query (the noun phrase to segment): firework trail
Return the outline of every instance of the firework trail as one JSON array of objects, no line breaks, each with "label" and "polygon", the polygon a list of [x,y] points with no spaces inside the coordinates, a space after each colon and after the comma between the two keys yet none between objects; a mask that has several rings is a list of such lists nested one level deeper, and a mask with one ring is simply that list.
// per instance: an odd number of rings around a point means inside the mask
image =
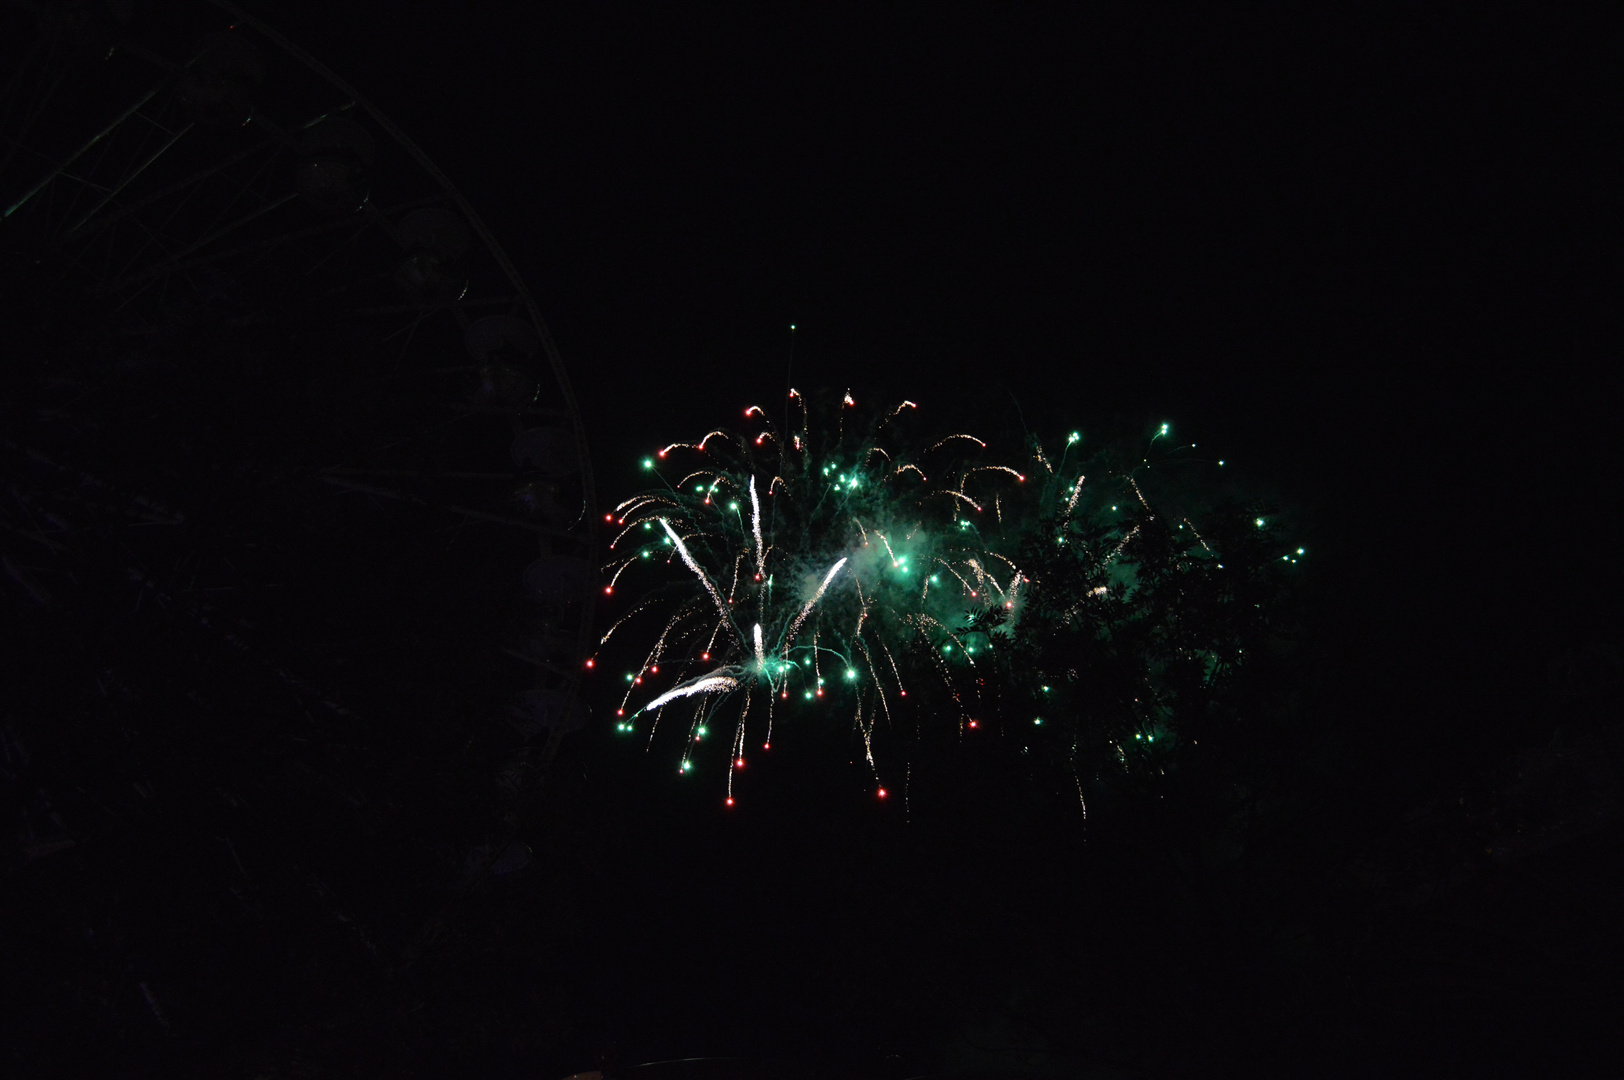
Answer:
[{"label": "firework trail", "polygon": [[[619,729],[627,731],[682,701],[694,708],[683,771],[719,709],[736,699],[739,720],[730,751],[729,777],[744,764],[745,718],[758,716],[770,735],[775,712],[827,723],[850,715],[880,798],[885,790],[874,754],[876,723],[890,717],[913,679],[928,678],[955,706],[938,712],[961,725],[967,721],[961,677],[994,645],[977,627],[1015,625],[1023,602],[1022,573],[997,546],[1000,500],[1026,480],[1019,470],[985,460],[986,443],[970,435],[952,434],[913,454],[894,428],[916,405],[906,401],[867,423],[850,393],[821,411],[792,389],[784,431],[774,425],[767,411],[753,405],[743,415],[763,426],[755,435],[714,430],[695,443],[672,443],[644,462],[658,484],[625,500],[607,520],[619,526],[606,569],[613,589],[627,572],[658,571],[663,581],[603,639],[641,621],[631,616],[659,610],[667,620],[639,669],[628,673]],[[655,679],[670,685],[653,694]]]}]

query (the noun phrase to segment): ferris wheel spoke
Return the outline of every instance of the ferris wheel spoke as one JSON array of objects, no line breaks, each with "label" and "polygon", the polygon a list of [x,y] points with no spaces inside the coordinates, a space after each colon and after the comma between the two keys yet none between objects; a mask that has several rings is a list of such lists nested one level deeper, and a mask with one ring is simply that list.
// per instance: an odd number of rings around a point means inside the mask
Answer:
[{"label": "ferris wheel spoke", "polygon": [[81,240],[89,239],[97,231],[117,224],[126,218],[144,211],[178,192],[195,189],[211,180],[222,176],[235,167],[259,155],[265,155],[267,160],[261,172],[271,163],[276,152],[282,148],[281,139],[267,138],[260,143],[223,158],[179,180],[170,182],[136,200],[127,202],[115,213],[107,215],[92,228],[83,229],[77,238]]},{"label": "ferris wheel spoke", "polygon": [[510,483],[516,479],[515,474],[511,472],[483,472],[446,470],[435,472],[427,472],[403,470],[347,468],[331,468],[323,471],[334,476],[408,477],[426,479],[463,479],[492,481]]},{"label": "ferris wheel spoke", "polygon": [[169,138],[153,153],[138,164],[135,169],[104,194],[103,198],[68,229],[65,238],[70,241],[74,240],[91,219],[124,191],[127,186],[136,180],[192,129],[193,124],[189,123],[170,134]]},{"label": "ferris wheel spoke", "polygon": [[498,514],[452,503],[435,500],[412,493],[347,479],[341,476],[328,474],[323,476],[324,481],[334,486],[416,505],[473,520],[497,523],[539,534],[576,541],[580,538],[569,529],[537,523],[513,516]]},{"label": "ferris wheel spoke", "polygon": [[[0,267],[41,302],[37,313],[15,305],[30,327],[24,395],[0,403],[22,426],[5,435],[97,484],[7,450],[0,464],[0,585],[19,605],[106,606],[109,625],[150,632],[162,663],[198,663],[216,645],[252,651],[286,685],[320,686],[364,725],[418,704],[415,687],[477,672],[459,693],[505,730],[514,698],[541,693],[517,727],[533,773],[585,719],[578,692],[592,636],[596,512],[584,425],[556,348],[524,283],[477,214],[434,164],[377,110],[310,57],[225,3],[182,4],[108,53],[44,45],[40,29],[0,6],[0,245]],[[204,677],[196,671],[147,674],[145,644],[111,656],[115,676],[154,693]]]},{"label": "ferris wheel spoke", "polygon": [[163,262],[141,273],[109,284],[107,292],[116,292],[131,285],[138,284],[160,275],[195,265],[200,265],[213,260],[206,258],[184,264],[180,261],[187,256],[239,230],[290,203],[298,197],[296,193],[288,193],[192,243],[179,251],[173,253]]},{"label": "ferris wheel spoke", "polygon": [[[262,257],[273,250],[334,235],[348,234],[352,240],[366,231],[373,223],[354,220],[324,222],[298,229],[277,232],[230,248],[201,254],[203,249],[255,221],[294,202],[298,197],[297,193],[286,193],[235,222],[187,245],[146,269],[108,282],[102,287],[106,292],[116,293],[159,277],[251,255]],[[378,210],[378,214],[396,214],[445,203],[443,194],[407,200]],[[310,273],[338,253],[331,249],[321,261],[305,271]],[[139,259],[142,253],[138,251],[131,259]],[[245,268],[250,268],[256,263],[250,261]]]},{"label": "ferris wheel spoke", "polygon": [[162,87],[155,87],[131,105],[115,120],[93,135],[72,155],[43,176],[37,182],[6,208],[2,216],[9,218],[56,179],[64,174],[73,164],[90,151],[156,95]]}]

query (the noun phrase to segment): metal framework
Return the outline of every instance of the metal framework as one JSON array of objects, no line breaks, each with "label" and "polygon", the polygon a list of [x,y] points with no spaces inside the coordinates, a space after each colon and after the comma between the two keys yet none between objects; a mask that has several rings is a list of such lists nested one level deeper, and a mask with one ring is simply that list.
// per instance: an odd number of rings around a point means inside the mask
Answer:
[{"label": "metal framework", "polygon": [[[57,0],[12,15],[0,62],[0,271],[14,301],[9,339],[32,352],[4,434],[13,479],[59,510],[60,531],[90,530],[89,489],[122,508],[124,556],[156,590],[251,641],[254,628],[304,619],[354,622],[331,635],[353,641],[369,632],[359,609],[376,581],[345,570],[392,559],[449,614],[442,628],[491,681],[515,674],[510,721],[525,740],[519,759],[531,775],[551,759],[564,735],[585,722],[577,686],[591,640],[597,517],[586,435],[565,367],[535,301],[489,229],[439,168],[396,125],[323,64],[231,3],[156,5],[135,19],[126,5]],[[48,598],[67,586],[66,537],[45,526],[8,561],[13,580]],[[298,555],[332,563],[321,602],[284,603],[273,587]],[[445,552],[427,563],[414,553],[445,538]],[[332,653],[295,656],[320,672]]]}]

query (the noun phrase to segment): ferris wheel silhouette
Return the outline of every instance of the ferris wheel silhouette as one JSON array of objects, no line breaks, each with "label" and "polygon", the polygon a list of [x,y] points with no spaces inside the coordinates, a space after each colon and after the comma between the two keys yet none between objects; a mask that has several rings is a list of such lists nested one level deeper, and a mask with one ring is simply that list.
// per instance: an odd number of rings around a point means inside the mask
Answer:
[{"label": "ferris wheel silhouette", "polygon": [[[583,421],[557,348],[518,272],[464,197],[414,143],[349,85],[284,37],[222,0],[137,7],[125,0],[14,1],[0,16],[0,283],[7,326],[0,380],[0,477],[8,489],[0,516],[0,598],[27,618],[15,641],[44,665],[109,623],[160,617],[258,666],[290,712],[386,724],[394,711],[439,709],[460,715],[472,739],[486,723],[506,740],[499,784],[515,797],[552,759],[563,737],[587,721],[577,688],[591,633],[596,513]],[[26,828],[30,858],[75,834],[61,796]],[[470,860],[501,870],[528,862],[528,852],[494,836]],[[12,717],[46,708],[42,691],[17,674],[7,690]],[[117,663],[86,660],[74,679],[105,673],[102,696],[121,678]]]}]

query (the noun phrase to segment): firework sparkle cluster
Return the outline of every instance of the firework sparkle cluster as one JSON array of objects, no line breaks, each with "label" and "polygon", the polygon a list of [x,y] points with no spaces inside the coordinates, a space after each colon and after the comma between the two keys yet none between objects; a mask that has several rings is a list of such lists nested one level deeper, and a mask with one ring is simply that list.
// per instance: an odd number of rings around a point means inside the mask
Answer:
[{"label": "firework sparkle cluster", "polygon": [[887,778],[911,768],[928,735],[999,736],[1032,760],[1060,764],[1085,811],[1084,785],[1102,774],[1162,775],[1215,724],[1242,722],[1234,702],[1242,673],[1279,636],[1278,615],[1303,548],[1285,546],[1278,516],[1225,494],[1223,461],[1197,456],[1194,444],[1176,445],[1165,423],[1130,453],[1128,440],[1084,450],[1079,431],[1051,451],[1029,437],[1021,467],[1001,463],[982,439],[964,433],[925,439],[912,433],[913,402],[876,413],[859,408],[850,394],[812,403],[792,390],[779,419],[757,406],[744,410],[749,432],[714,430],[693,443],[671,443],[642,461],[653,483],[606,515],[614,530],[604,592],[632,591],[637,598],[599,643],[628,632],[653,643],[626,677],[616,728],[653,739],[661,718],[677,715],[684,730],[679,772],[690,772],[705,744],[727,744],[727,805],[750,748],[771,749],[774,725],[854,732],[876,797],[888,797]]},{"label": "firework sparkle cluster", "polygon": [[630,673],[619,711],[619,730],[653,732],[660,715],[680,710],[689,729],[680,770],[691,769],[694,748],[706,741],[724,706],[732,723],[729,789],[757,724],[764,749],[785,711],[812,706],[850,716],[879,797],[887,793],[873,746],[878,721],[902,722],[896,712],[918,680],[927,680],[952,702],[960,724],[976,722],[967,710],[961,671],[985,662],[994,644],[983,625],[1014,626],[1028,581],[1000,543],[1005,506],[1026,478],[1017,469],[986,460],[986,443],[970,434],[948,435],[913,452],[898,430],[917,406],[906,401],[875,419],[859,409],[851,395],[820,405],[791,390],[781,423],[757,406],[744,411],[756,432],[712,431],[697,442],[671,444],[643,462],[659,483],[623,502],[606,520],[615,527],[606,593],[650,569],[665,578],[611,628],[602,642],[633,622],[661,626],[640,668]]},{"label": "firework sparkle cluster", "polygon": [[1170,424],[1160,424],[1144,442],[1110,440],[1084,453],[1081,432],[1072,432],[1053,456],[1032,442],[1035,479],[1014,550],[1033,585],[998,686],[1005,732],[1067,773],[1086,812],[1085,783],[1101,789],[1107,775],[1151,783],[1192,767],[1253,741],[1270,722],[1266,673],[1296,632],[1297,566],[1308,553],[1285,538],[1294,527],[1269,496],[1254,493],[1217,459],[1174,441]]}]

